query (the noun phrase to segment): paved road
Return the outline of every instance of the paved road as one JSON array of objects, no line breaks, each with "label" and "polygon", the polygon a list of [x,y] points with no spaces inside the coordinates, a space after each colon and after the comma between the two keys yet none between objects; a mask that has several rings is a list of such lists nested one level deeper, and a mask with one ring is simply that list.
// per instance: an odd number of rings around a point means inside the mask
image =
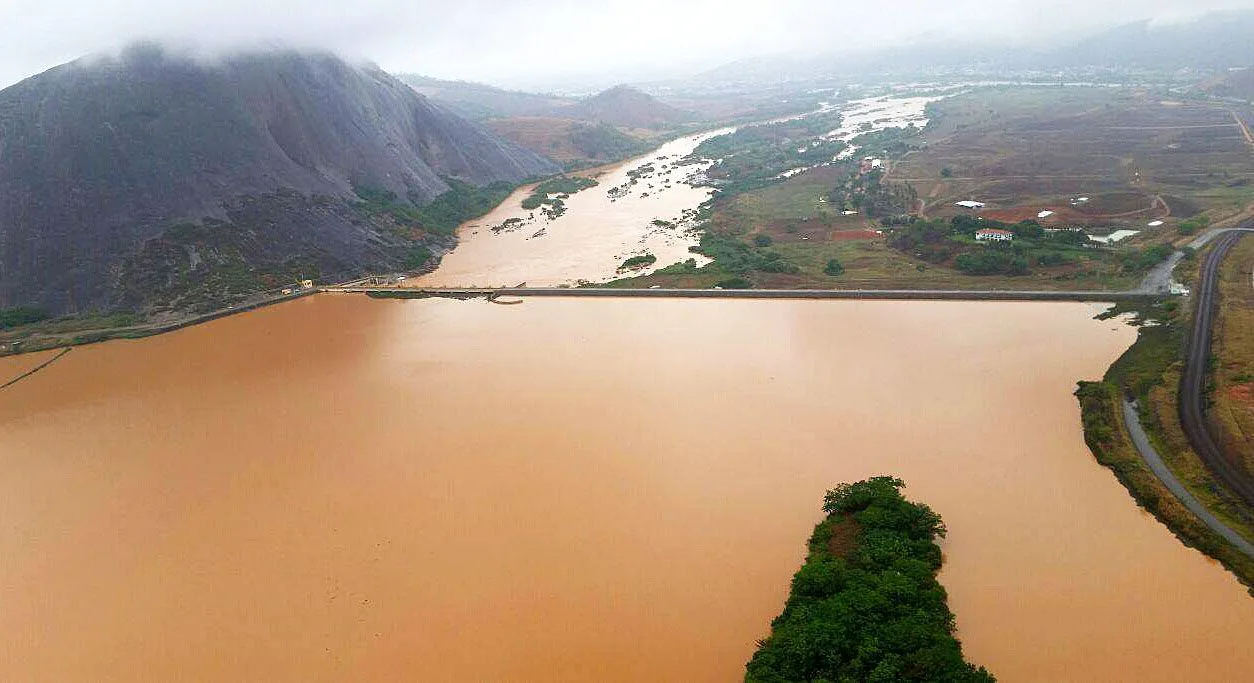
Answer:
[{"label": "paved road", "polygon": [[1148,466],[1181,503],[1211,529],[1223,537],[1247,555],[1254,558],[1254,545],[1213,515],[1204,505],[1193,496],[1166,465],[1150,442],[1140,423],[1135,403],[1125,400],[1122,405],[1124,422],[1135,446]]},{"label": "paved road", "polygon": [[1210,357],[1216,293],[1219,267],[1231,247],[1244,235],[1244,231],[1228,231],[1218,237],[1217,245],[1207,254],[1201,270],[1201,277],[1195,292],[1196,299],[1193,324],[1186,348],[1186,358],[1178,398],[1181,423],[1188,440],[1203,462],[1217,479],[1250,505],[1254,505],[1254,478],[1225,458],[1211,432],[1205,416],[1205,398],[1204,386]]}]

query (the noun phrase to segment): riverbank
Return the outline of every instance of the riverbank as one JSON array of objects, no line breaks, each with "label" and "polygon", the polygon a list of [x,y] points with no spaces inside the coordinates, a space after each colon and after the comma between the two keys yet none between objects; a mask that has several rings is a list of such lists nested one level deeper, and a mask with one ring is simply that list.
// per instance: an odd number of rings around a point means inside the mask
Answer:
[{"label": "riverbank", "polygon": [[[1100,464],[1110,469],[1142,508],[1151,513],[1186,545],[1195,548],[1221,563],[1249,588],[1254,589],[1254,560],[1206,524],[1185,505],[1154,472],[1138,451],[1121,414],[1125,396],[1139,406],[1137,418],[1150,444],[1186,489],[1226,526],[1247,539],[1254,540],[1254,519],[1237,498],[1218,485],[1189,445],[1179,421],[1178,390],[1183,357],[1184,331],[1190,322],[1187,311],[1181,311],[1178,299],[1139,309],[1140,329],[1136,342],[1110,367],[1100,382],[1081,382],[1076,394],[1080,405],[1086,443]],[[1189,283],[1195,279],[1199,258],[1180,276]]]},{"label": "riverbank", "polygon": [[8,338],[0,347],[0,357],[27,353],[88,345],[116,339],[141,339],[185,328],[317,294],[322,289],[310,288],[237,306],[221,309],[203,314],[193,315],[162,322],[93,329],[72,329],[61,333],[31,334],[19,329],[16,336]]}]

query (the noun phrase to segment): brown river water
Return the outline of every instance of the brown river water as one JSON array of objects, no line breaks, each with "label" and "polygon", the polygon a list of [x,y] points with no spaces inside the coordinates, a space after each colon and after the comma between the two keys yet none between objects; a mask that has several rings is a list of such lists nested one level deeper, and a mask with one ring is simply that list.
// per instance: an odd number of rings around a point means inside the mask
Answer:
[{"label": "brown river water", "polygon": [[[1092,320],[1096,307],[1080,304],[533,299],[516,306],[442,300],[384,301],[328,293],[153,338],[83,347],[0,395],[0,679],[20,681],[733,681],[780,609],[827,487],[884,472],[905,478],[909,495],[933,505],[949,526],[943,574],[968,657],[1008,681],[1234,681],[1254,671],[1254,602],[1231,576],[1140,511],[1112,475],[1097,465],[1082,441],[1073,383],[1098,376],[1134,338],[1127,326]],[[17,374],[31,359],[0,359],[0,378]]]},{"label": "brown river water", "polygon": [[711,189],[694,184],[691,179],[707,170],[711,162],[678,165],[704,140],[732,130],[724,129],[672,140],[651,153],[593,174],[600,184],[565,198],[567,212],[553,219],[540,212],[523,209],[521,204],[535,186],[522,187],[488,215],[459,227],[457,248],[443,258],[437,271],[410,281],[413,286],[496,287],[526,283],[532,286],[563,286],[586,282],[603,282],[625,276],[619,269],[628,257],[649,254],[658,260],[651,266],[635,270],[633,274],[642,274],[692,258],[702,266],[709,260],[688,250],[700,242],[689,213],[711,196]]}]

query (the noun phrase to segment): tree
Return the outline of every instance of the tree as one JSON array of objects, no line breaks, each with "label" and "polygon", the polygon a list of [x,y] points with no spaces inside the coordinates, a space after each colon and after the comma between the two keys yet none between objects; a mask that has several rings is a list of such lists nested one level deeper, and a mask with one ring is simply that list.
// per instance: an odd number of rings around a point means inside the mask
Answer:
[{"label": "tree", "polygon": [[836,277],[841,275],[846,271],[843,265],[837,258],[829,259],[824,269],[824,273],[829,276]]},{"label": "tree", "polygon": [[1182,222],[1178,226],[1178,232],[1182,235],[1191,235],[1199,231],[1207,228],[1210,224],[1210,218],[1204,215],[1200,215]]}]

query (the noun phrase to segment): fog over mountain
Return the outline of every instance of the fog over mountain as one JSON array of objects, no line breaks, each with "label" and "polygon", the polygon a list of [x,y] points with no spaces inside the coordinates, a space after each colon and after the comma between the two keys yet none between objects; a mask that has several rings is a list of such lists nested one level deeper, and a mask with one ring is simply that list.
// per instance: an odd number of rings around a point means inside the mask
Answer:
[{"label": "fog over mountain", "polygon": [[372,59],[389,71],[478,80],[515,87],[535,88],[574,82],[589,84],[589,92],[621,82],[697,73],[731,61],[764,55],[875,50],[916,42],[949,43],[964,47],[1021,45],[1036,48],[1073,43],[1104,29],[1147,19],[1160,24],[1184,21],[1216,9],[1254,9],[1254,0],[1120,0],[1097,3],[1080,0],[954,0],[944,3],[916,0],[875,3],[821,0],[777,0],[768,4],[751,0],[641,0],[631,3],[595,3],[554,0],[503,3],[498,1],[364,0],[348,3],[325,0],[197,0],[173,3],[156,0],[116,0],[107,4],[82,0],[0,0],[0,43],[6,47],[0,66],[0,87],[87,53],[113,51],[140,38],[173,42],[209,54],[262,44],[328,49],[351,58]]},{"label": "fog over mountain", "polygon": [[[420,268],[442,244],[439,215],[410,220],[411,212],[448,192],[472,202],[475,188],[510,185],[559,170],[556,165],[450,113],[379,69],[353,66],[327,53],[280,52],[239,54],[210,67],[145,44],[126,50],[119,59],[85,60],[64,65],[0,92],[0,308],[30,304],[55,313],[119,309],[204,308],[230,303],[247,294],[306,276],[340,280],[370,272]],[[358,193],[387,204],[371,211],[358,202]],[[456,217],[459,206],[443,209]]]}]

